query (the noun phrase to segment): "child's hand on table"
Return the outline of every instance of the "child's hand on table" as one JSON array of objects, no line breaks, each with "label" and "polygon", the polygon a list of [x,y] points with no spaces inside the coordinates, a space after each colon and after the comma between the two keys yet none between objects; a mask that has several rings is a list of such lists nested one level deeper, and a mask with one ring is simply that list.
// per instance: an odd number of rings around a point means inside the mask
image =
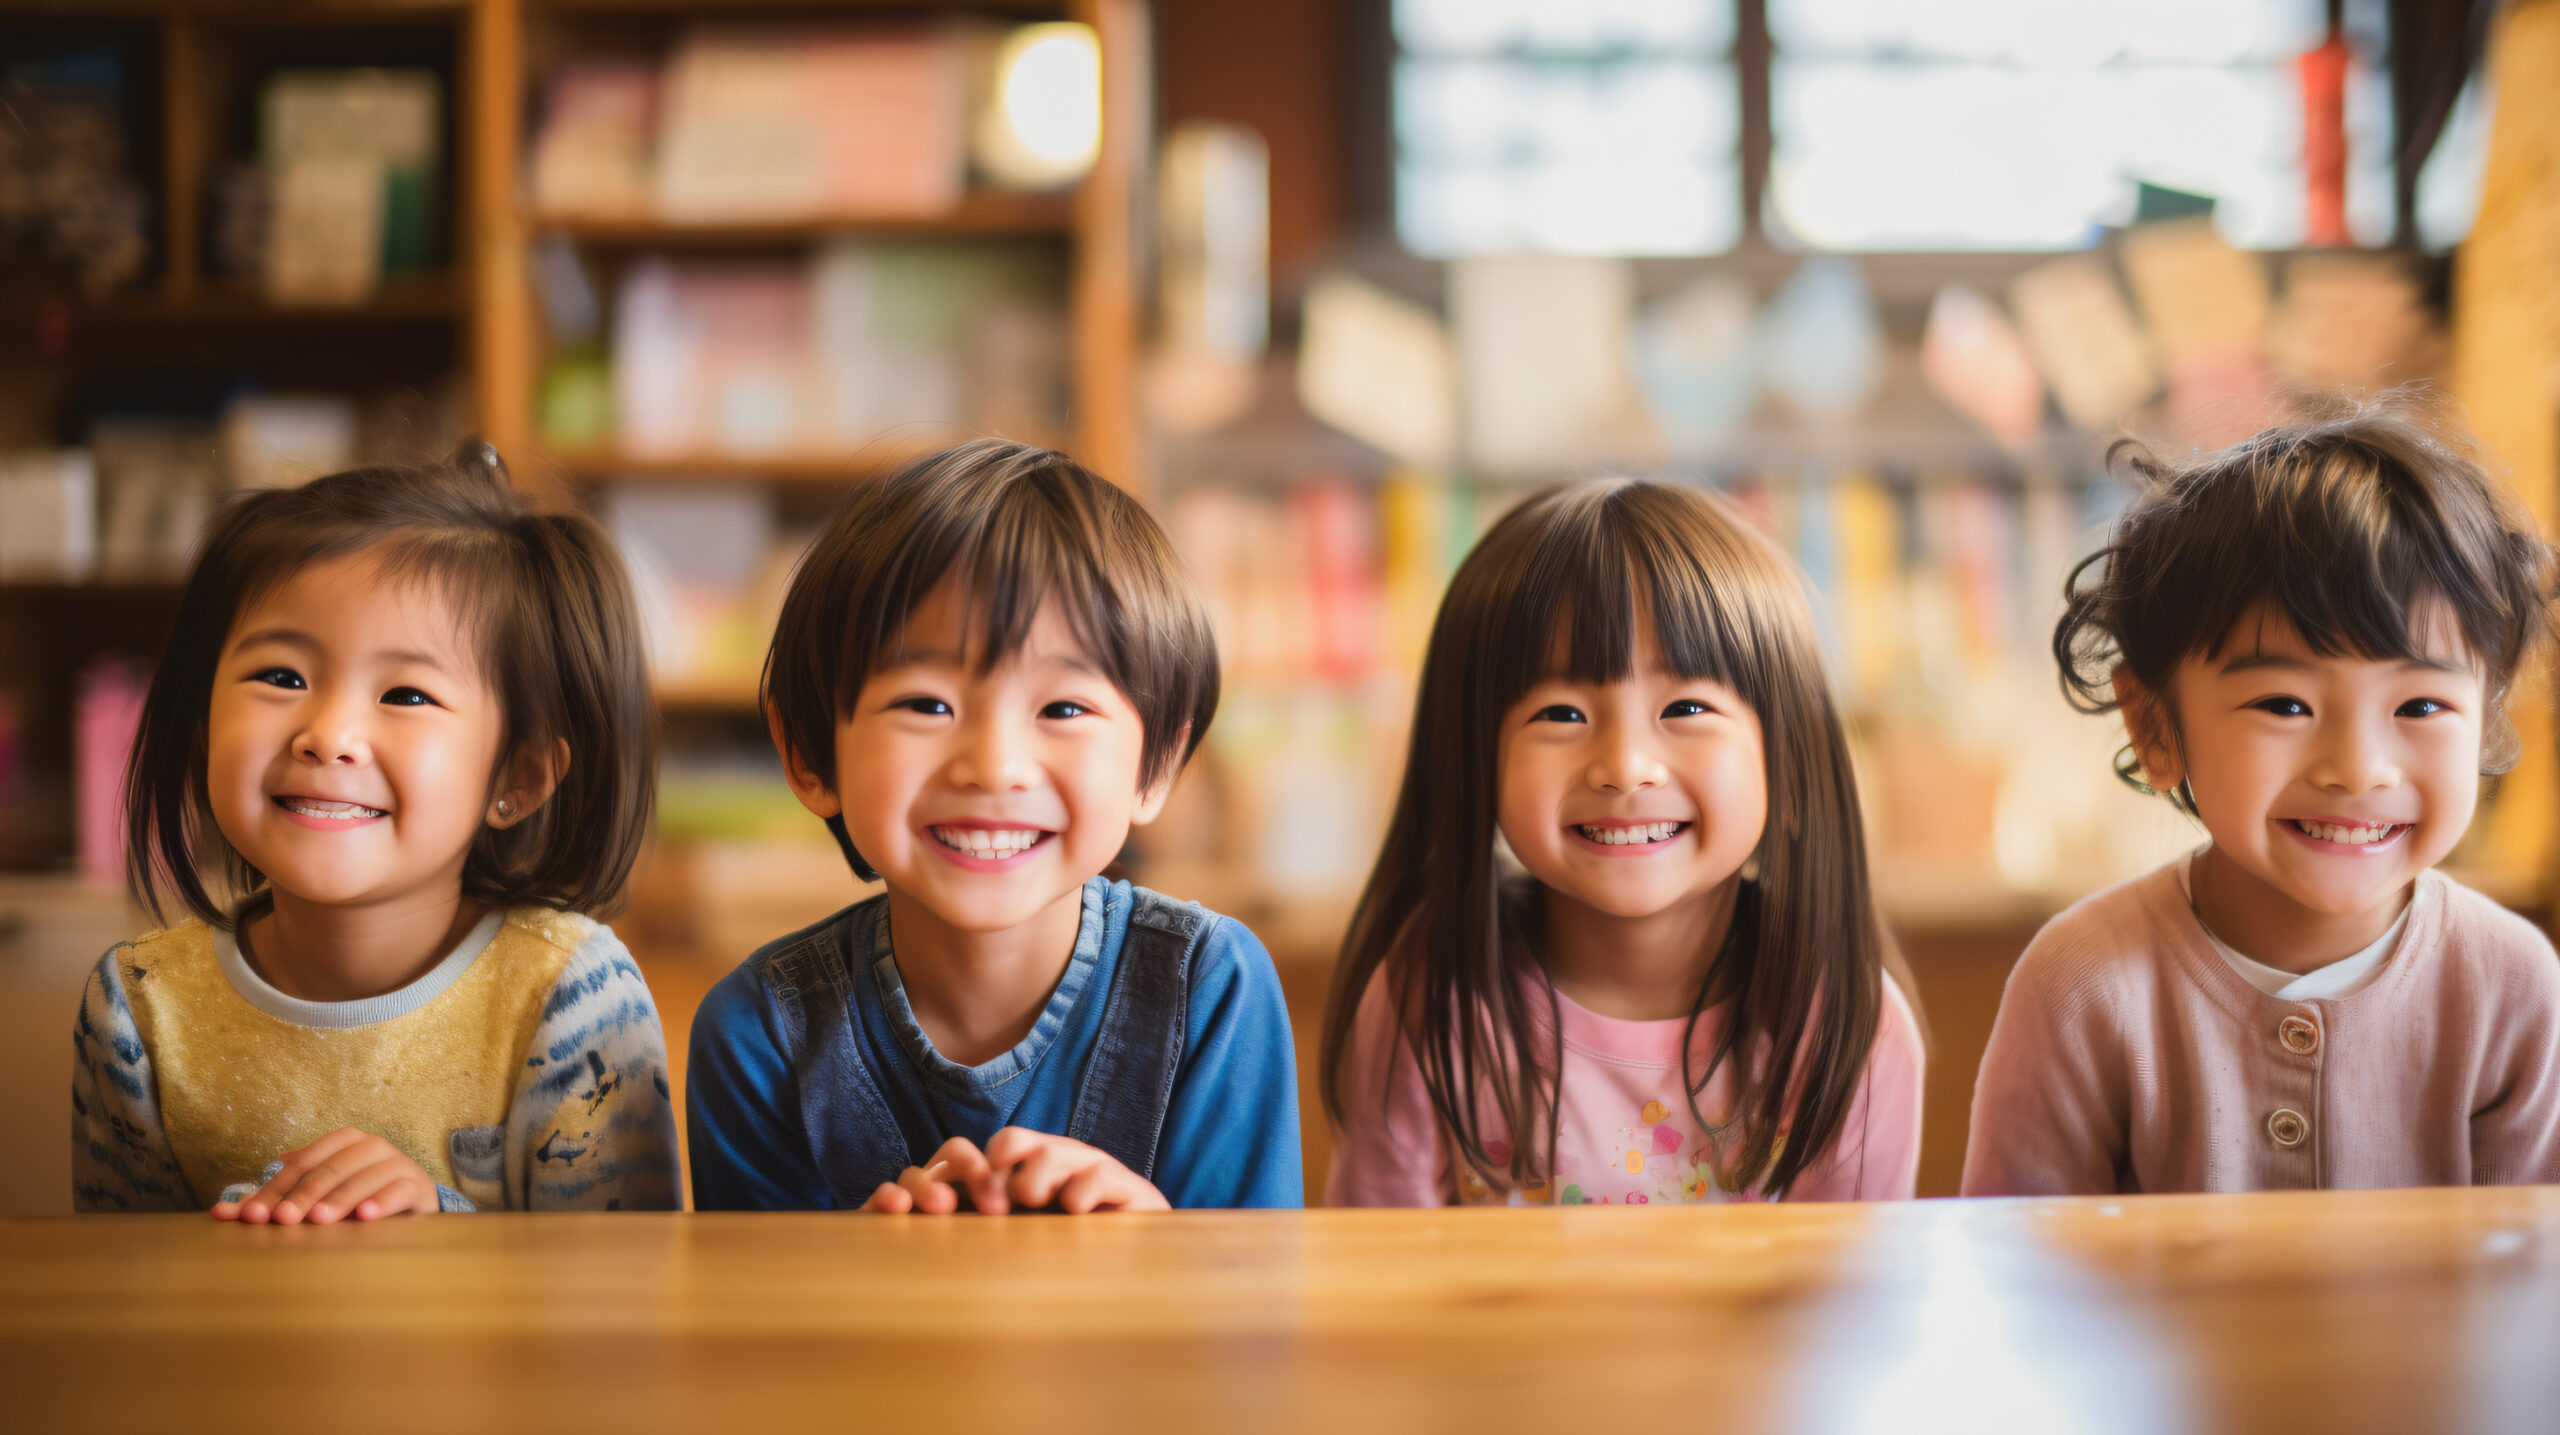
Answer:
[{"label": "child's hand on table", "polygon": [[992,1136],[983,1153],[964,1137],[948,1140],[925,1167],[908,1167],[896,1183],[883,1183],[861,1209],[867,1212],[946,1214],[958,1211],[961,1189],[965,1187],[976,1210],[987,1215],[1052,1206],[1071,1215],[1104,1210],[1170,1210],[1170,1205],[1160,1191],[1109,1154],[1071,1138],[1009,1126]]},{"label": "child's hand on table", "polygon": [[284,1155],[279,1172],[241,1202],[219,1202],[211,1208],[216,1219],[291,1225],[305,1221],[320,1225],[347,1218],[370,1220],[403,1213],[433,1214],[439,1210],[438,1184],[419,1165],[384,1138],[353,1128],[342,1128]]}]

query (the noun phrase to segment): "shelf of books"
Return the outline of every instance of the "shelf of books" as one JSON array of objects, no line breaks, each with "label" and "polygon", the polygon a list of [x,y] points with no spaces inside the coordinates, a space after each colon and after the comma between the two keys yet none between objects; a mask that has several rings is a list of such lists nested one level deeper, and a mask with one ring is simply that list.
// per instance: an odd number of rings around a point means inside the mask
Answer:
[{"label": "shelf of books", "polygon": [[[473,432],[493,440],[522,481],[597,513],[633,555],[666,717],[670,799],[652,891],[726,892],[724,855],[772,836],[753,687],[764,619],[795,549],[848,486],[967,433],[997,433],[1065,448],[1136,483],[1137,173],[1151,148],[1146,10],[1138,0],[715,4],[635,0],[344,0],[290,7],[152,0],[94,15],[32,0],[0,0],[0,100],[46,142],[5,152],[52,196],[0,247],[0,319],[35,343],[0,349],[0,693],[0,868],[114,878],[113,782],[98,777],[128,745],[134,701],[176,609],[175,585],[205,519],[230,493],[369,461],[433,457]],[[691,942],[707,919],[683,909],[658,925]],[[789,870],[788,853],[730,861],[738,873]]]},{"label": "shelf of books", "polygon": [[517,445],[579,483],[717,476],[820,485],[861,477],[923,429],[997,433],[1078,450],[1113,473],[1130,474],[1134,368],[1133,175],[1147,148],[1142,10],[1107,0],[1039,9],[937,7],[901,14],[802,5],[748,24],[672,6],[527,5],[522,56],[535,104],[512,183],[490,189],[523,200],[504,233],[531,300],[490,313],[480,382],[490,414],[522,413]]},{"label": "shelf of books", "polygon": [[452,445],[469,423],[461,372],[472,270],[455,142],[473,86],[464,56],[467,4],[261,6],[151,1],[92,10],[55,5],[0,3],[0,107],[13,117],[0,186],[17,197],[0,242],[0,317],[14,334],[0,357],[0,621],[0,870],[67,875],[78,890],[101,891],[121,873],[114,810],[143,681],[178,607],[177,583],[204,522],[229,493],[371,458],[412,457]]},{"label": "shelf of books", "polygon": [[1063,195],[976,191],[964,193],[948,208],[913,215],[845,210],[790,217],[669,220],[647,210],[533,212],[527,222],[537,234],[557,235],[580,244],[648,249],[794,247],[830,239],[859,236],[937,239],[980,236],[1066,236],[1072,231],[1073,208]]}]

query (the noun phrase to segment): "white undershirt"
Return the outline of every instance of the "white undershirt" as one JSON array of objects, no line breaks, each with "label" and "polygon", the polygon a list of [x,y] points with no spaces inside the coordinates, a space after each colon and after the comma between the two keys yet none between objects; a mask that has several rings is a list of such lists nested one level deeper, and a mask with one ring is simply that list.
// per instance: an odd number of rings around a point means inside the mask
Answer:
[{"label": "white undershirt", "polygon": [[[2214,949],[2235,972],[2258,989],[2282,1000],[2301,1001],[2348,996],[2371,984],[2395,949],[2419,900],[2416,894],[2377,941],[2354,953],[2306,973],[2294,974],[2260,963],[2230,947],[2206,927],[2205,932]],[[2192,910],[2194,906],[2190,869],[2196,853],[2191,853],[2178,865],[2181,887]],[[2415,883],[2415,893],[2424,894],[2425,883]],[[2199,927],[2205,926],[2198,912]]]}]

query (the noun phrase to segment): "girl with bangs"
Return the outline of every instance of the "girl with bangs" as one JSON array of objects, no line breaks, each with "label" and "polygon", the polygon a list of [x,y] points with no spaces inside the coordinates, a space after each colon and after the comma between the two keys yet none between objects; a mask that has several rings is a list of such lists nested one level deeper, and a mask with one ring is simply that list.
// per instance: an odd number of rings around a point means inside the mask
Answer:
[{"label": "girl with bangs", "polygon": [[157,916],[173,897],[182,921],[112,948],[93,969],[74,1028],[73,1203],[82,1212],[210,1211],[216,1219],[293,1225],[453,1211],[678,1209],[682,1198],[662,1033],[646,981],[610,928],[654,806],[654,725],[630,584],[605,534],[582,515],[536,513],[513,490],[494,450],[475,442],[437,465],[364,468],[239,498],[213,522],[147,698],[129,775],[126,830],[132,891]]},{"label": "girl with bangs", "polygon": [[1406,770],[1382,854],[1358,906],[1327,1014],[1324,1096],[1338,1134],[1327,1186],[1328,1205],[1661,1204],[1736,1200],[1909,1198],[1917,1175],[1923,1046],[1920,1024],[1872,902],[1855,779],[1797,569],[1728,506],[1705,493],[1650,481],[1567,484],[1534,495],[1490,529],[1455,575],[1430,637]]}]

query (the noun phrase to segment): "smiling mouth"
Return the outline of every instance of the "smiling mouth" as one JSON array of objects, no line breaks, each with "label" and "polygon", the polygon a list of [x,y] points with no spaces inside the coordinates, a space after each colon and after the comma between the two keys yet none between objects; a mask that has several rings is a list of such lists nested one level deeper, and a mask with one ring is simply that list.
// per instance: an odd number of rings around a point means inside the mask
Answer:
[{"label": "smiling mouth", "polygon": [[1588,841],[1607,846],[1649,845],[1670,840],[1688,827],[1690,823],[1665,821],[1627,825],[1598,826],[1577,824],[1572,829]]},{"label": "smiling mouth", "polygon": [[2285,819],[2295,829],[2316,840],[2344,845],[2365,846],[2387,841],[2414,824],[2400,823],[2369,823],[2348,825],[2297,819]]},{"label": "smiling mouth", "polygon": [[935,826],[927,829],[935,840],[950,850],[966,855],[987,860],[1002,861],[1018,855],[1054,835],[1039,829],[969,829]]},{"label": "smiling mouth", "polygon": [[315,819],[349,821],[389,816],[388,810],[369,807],[350,802],[323,800],[292,796],[278,796],[270,799],[276,806],[286,811]]}]

